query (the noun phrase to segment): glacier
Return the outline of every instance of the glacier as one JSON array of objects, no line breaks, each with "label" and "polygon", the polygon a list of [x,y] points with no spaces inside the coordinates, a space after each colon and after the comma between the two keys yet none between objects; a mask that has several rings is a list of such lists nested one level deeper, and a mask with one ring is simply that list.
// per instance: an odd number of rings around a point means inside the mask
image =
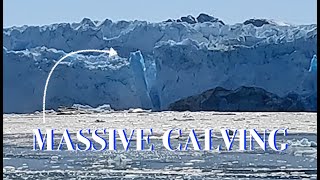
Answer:
[{"label": "glacier", "polygon": [[166,109],[171,102],[196,94],[198,94],[213,87],[221,87],[233,90],[242,86],[260,87],[270,92],[283,97],[289,93],[306,94],[311,94],[316,93],[317,89],[316,80],[316,73],[311,73],[308,71],[310,63],[310,59],[303,56],[308,52],[310,47],[312,47],[312,42],[305,41],[301,41],[301,47],[297,48],[295,43],[256,46],[255,48],[236,48],[227,51],[215,50],[211,50],[206,47],[198,47],[195,41],[188,40],[178,43],[165,43],[167,44],[156,48],[155,57],[157,68],[157,78],[156,82],[159,97],[161,102],[160,109]]},{"label": "glacier", "polygon": [[[146,98],[148,93],[145,85],[143,85],[145,81],[144,76],[140,75],[144,73],[140,62],[141,52],[134,52],[130,58],[122,58],[118,56],[110,57],[104,54],[100,55],[74,55],[59,64],[53,73],[47,91],[46,106],[50,109],[56,109],[62,106],[71,106],[74,104],[80,104],[89,105],[95,107],[105,104],[111,104],[113,108],[118,109],[136,107],[152,108],[150,98]],[[28,113],[42,109],[42,99],[44,87],[44,83],[51,69],[56,61],[66,54],[62,51],[58,51],[54,49],[49,49],[45,47],[41,47],[22,51],[11,51],[3,48],[4,58],[4,112],[13,113],[11,112]]]},{"label": "glacier", "polygon": [[[171,19],[162,22],[130,21],[120,21],[114,22],[108,19],[101,21],[93,21],[86,17],[80,23],[59,23],[41,26],[31,26],[11,27],[3,29],[4,92],[4,113],[26,113],[41,110],[43,90],[46,77],[56,61],[69,52],[86,49],[101,49],[112,48],[116,50],[117,54],[113,59],[101,54],[90,53],[74,55],[59,65],[53,75],[48,88],[47,101],[47,109],[56,109],[60,106],[71,106],[76,103],[96,107],[107,103],[114,109],[140,108],[158,110],[167,110],[170,104],[187,97],[192,96],[217,87],[233,90],[243,86],[261,88],[280,97],[284,97],[291,93],[301,96],[311,96],[316,98],[317,86],[316,60],[313,56],[317,54],[317,24],[293,25],[265,19],[250,19],[242,23],[228,24],[215,17],[203,13],[196,17],[188,16],[175,20]],[[316,101],[308,104],[310,110],[316,108]]]}]

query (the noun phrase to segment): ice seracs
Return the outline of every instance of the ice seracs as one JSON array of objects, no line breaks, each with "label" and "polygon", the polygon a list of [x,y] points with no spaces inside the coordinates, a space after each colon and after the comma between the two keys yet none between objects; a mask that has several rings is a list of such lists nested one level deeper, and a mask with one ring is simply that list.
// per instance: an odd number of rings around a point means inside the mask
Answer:
[{"label": "ice seracs", "polygon": [[309,72],[316,72],[317,70],[317,57],[318,56],[314,55],[311,61],[310,65]]},{"label": "ice seracs", "polygon": [[[140,62],[141,55],[133,53],[131,58],[124,58],[117,56],[109,57],[103,54],[101,55],[75,55],[66,59],[66,61],[58,65],[52,76],[47,90],[46,109],[56,109],[60,106],[71,106],[74,104],[90,105],[92,107],[97,107],[104,104],[110,104],[113,109],[129,109],[130,107],[151,108],[150,98],[148,99],[143,70]],[[5,75],[4,82],[6,85],[4,88],[5,103],[4,111],[7,113],[29,113],[41,109],[41,104],[45,82],[50,70],[58,59],[66,54],[62,51],[56,51],[45,48],[39,48],[22,51],[7,51],[4,47],[4,57]]]},{"label": "ice seracs", "polygon": [[198,17],[196,19],[198,20],[196,21],[200,23],[207,22],[218,22],[222,24],[223,25],[225,25],[225,23],[217,18],[214,17],[204,13],[200,13]]}]

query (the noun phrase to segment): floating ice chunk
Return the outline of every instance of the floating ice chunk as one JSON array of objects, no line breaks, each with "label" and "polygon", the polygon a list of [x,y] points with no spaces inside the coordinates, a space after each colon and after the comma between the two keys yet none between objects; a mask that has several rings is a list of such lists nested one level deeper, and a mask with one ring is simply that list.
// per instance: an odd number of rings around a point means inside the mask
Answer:
[{"label": "floating ice chunk", "polygon": [[98,106],[98,107],[94,109],[97,111],[112,111],[113,110],[109,104],[105,104],[105,105]]},{"label": "floating ice chunk", "polygon": [[73,103],[72,108],[79,109],[92,109],[92,107],[88,105],[74,104]]},{"label": "floating ice chunk", "polygon": [[57,156],[52,156],[51,159],[53,161],[58,161],[59,157]]},{"label": "floating ice chunk", "polygon": [[97,107],[92,107],[88,105],[74,104],[73,103],[72,107],[68,108],[69,107],[63,107],[58,110],[64,112],[77,111],[79,113],[81,111],[87,112],[87,113],[91,112],[96,113],[106,112],[113,111],[113,110],[109,104],[105,104]]},{"label": "floating ice chunk", "polygon": [[133,179],[134,178],[138,178],[140,176],[133,174],[126,174],[124,178],[128,178]]},{"label": "floating ice chunk", "polygon": [[139,108],[130,108],[128,111],[128,113],[140,113],[151,112],[151,110],[146,110]]},{"label": "floating ice chunk", "polygon": [[15,171],[15,167],[13,166],[5,166],[3,169],[4,172],[14,172]]},{"label": "floating ice chunk", "polygon": [[125,166],[131,163],[132,161],[132,160],[128,158],[124,155],[123,154],[120,154],[116,155],[116,157],[112,160],[110,160],[109,158],[108,163],[112,165],[113,164],[115,164],[117,166]]},{"label": "floating ice chunk", "polygon": [[111,47],[109,50],[109,57],[116,56],[117,55],[117,51],[116,51]]},{"label": "floating ice chunk", "polygon": [[313,141],[311,141],[305,138],[303,138],[303,139],[295,141],[289,141],[289,145],[290,143],[292,147],[317,147],[317,143]]}]

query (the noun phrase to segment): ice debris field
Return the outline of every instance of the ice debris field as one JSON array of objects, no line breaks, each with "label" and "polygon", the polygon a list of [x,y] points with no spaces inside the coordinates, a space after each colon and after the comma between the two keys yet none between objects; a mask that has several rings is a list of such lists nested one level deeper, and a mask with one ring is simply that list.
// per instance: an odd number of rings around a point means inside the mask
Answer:
[{"label": "ice debris field", "polygon": [[[48,123],[43,124],[41,113],[29,114],[4,114],[3,119],[4,130],[3,149],[3,179],[19,179],[23,178],[36,179],[172,179],[304,179],[317,179],[317,136],[316,132],[317,124],[317,114],[304,112],[219,112],[174,112],[170,111],[162,112],[154,112],[138,109],[132,109],[124,111],[113,111],[107,106],[92,109],[87,106],[78,105],[71,108],[64,108],[56,112],[47,112]],[[74,137],[77,130],[85,128],[94,129],[98,127],[128,129],[140,128],[145,129],[153,128],[155,137],[152,141],[155,145],[155,151],[136,151],[134,147],[136,143],[132,143],[133,148],[128,151],[106,151],[100,152],[89,151],[85,152],[67,151],[33,151],[32,129],[40,128],[43,130],[47,128],[54,128],[60,132],[67,127]],[[213,128],[214,145],[224,142],[218,130],[222,128],[255,128],[260,132],[264,128],[275,129],[281,127],[288,128],[288,136],[279,138],[280,142],[288,143],[288,149],[282,152],[277,152],[269,149],[265,151],[258,148],[253,151],[242,152],[238,150],[239,141],[234,142],[232,151],[223,150],[219,151],[169,151],[162,147],[161,136],[166,129],[179,128],[186,132],[194,128],[201,144],[205,140],[200,136],[205,128]],[[172,138],[172,146],[176,148],[178,144],[186,141],[187,135],[180,138]],[[58,145],[61,133],[56,137]],[[117,147],[121,147],[121,143],[118,141]]]}]

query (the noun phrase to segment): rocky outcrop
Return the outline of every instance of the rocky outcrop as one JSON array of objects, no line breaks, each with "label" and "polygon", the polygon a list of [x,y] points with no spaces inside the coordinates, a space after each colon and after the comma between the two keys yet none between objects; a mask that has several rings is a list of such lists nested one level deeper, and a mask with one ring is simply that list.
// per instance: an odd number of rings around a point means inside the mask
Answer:
[{"label": "rocky outcrop", "polygon": [[215,23],[217,22],[221,24],[221,25],[225,25],[225,23],[221,20],[212,16],[208,15],[209,14],[200,13],[198,17],[196,18],[191,15],[186,16],[186,17],[184,16],[179,19],[175,20],[173,19],[169,19],[163,22],[185,22],[189,24],[203,23],[208,22]]},{"label": "rocky outcrop", "polygon": [[260,27],[266,24],[271,24],[270,21],[269,21],[265,19],[248,19],[250,20],[246,20],[244,23],[244,25],[252,24],[253,25],[257,27]]},{"label": "rocky outcrop", "polygon": [[233,111],[316,111],[316,107],[308,107],[307,101],[314,99],[316,100],[316,97],[312,96],[307,96],[304,98],[302,98],[296,94],[292,93],[289,94],[284,97],[280,97],[261,88],[253,87],[245,87],[243,86],[239,88],[234,90],[228,90],[221,87],[214,88],[204,92],[199,95],[192,96],[178,101],[173,103],[169,106],[169,110],[178,111]]},{"label": "rocky outcrop", "polygon": [[190,24],[194,24],[197,23],[196,19],[194,17],[190,15],[186,16],[188,17],[181,17],[181,20],[182,22],[186,22]]},{"label": "rocky outcrop", "polygon": [[223,25],[225,25],[225,23],[217,18],[214,17],[203,13],[200,13],[202,14],[198,14],[200,15],[196,18],[199,23],[208,22],[219,22]]}]

